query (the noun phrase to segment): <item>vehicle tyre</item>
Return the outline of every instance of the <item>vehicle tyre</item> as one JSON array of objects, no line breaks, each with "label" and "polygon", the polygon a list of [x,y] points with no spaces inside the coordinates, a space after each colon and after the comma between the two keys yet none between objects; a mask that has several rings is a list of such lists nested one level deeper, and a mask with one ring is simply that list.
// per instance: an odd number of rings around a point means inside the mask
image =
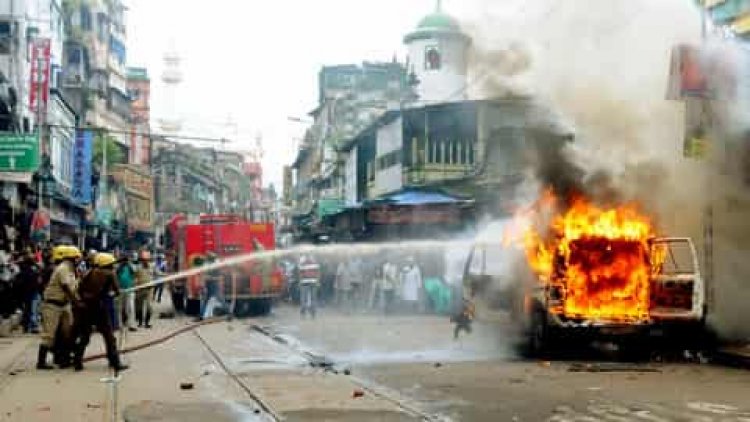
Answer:
[{"label": "vehicle tyre", "polygon": [[271,311],[272,301],[270,298],[264,298],[260,299],[254,299],[250,301],[250,308],[252,316],[264,316],[268,315]]},{"label": "vehicle tyre", "polygon": [[635,338],[629,339],[617,344],[619,353],[621,359],[634,362],[645,362],[651,360],[652,347],[647,338]]},{"label": "vehicle tyre", "polygon": [[180,313],[185,311],[185,300],[184,293],[180,292],[179,293],[175,292],[173,292],[171,296],[172,302],[175,312],[180,312]]},{"label": "vehicle tyre", "polygon": [[527,330],[524,351],[525,356],[531,358],[544,358],[549,357],[550,353],[553,349],[551,331],[546,320],[546,316],[543,311],[537,310],[532,314],[530,325]]},{"label": "vehicle tyre", "polygon": [[185,313],[190,316],[199,316],[200,312],[201,304],[199,299],[186,299]]},{"label": "vehicle tyre", "polygon": [[242,299],[237,301],[235,307],[234,316],[240,318],[244,317],[263,316],[267,315],[271,312],[272,304],[272,299],[268,298],[263,298],[261,299]]}]

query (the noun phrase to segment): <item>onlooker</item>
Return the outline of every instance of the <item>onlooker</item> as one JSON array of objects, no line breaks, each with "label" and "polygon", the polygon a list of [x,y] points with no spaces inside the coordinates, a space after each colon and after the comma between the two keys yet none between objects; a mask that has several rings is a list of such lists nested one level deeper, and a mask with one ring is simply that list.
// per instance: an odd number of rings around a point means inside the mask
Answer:
[{"label": "onlooker", "polygon": [[[165,258],[163,254],[158,254],[156,260],[154,267],[156,277],[159,278],[166,274],[167,270],[167,266]],[[162,296],[164,288],[164,284],[160,284],[154,287],[154,299],[157,303],[161,303]]]},{"label": "onlooker", "polygon": [[351,308],[361,306],[363,302],[363,293],[364,277],[363,266],[361,258],[355,256],[349,263],[348,272],[351,286],[350,301]]},{"label": "onlooker", "polygon": [[19,264],[19,271],[17,278],[21,287],[23,316],[22,321],[24,332],[38,333],[39,316],[38,311],[42,291],[41,270],[35,259],[31,250],[27,250]]},{"label": "onlooker", "polygon": [[316,315],[317,297],[316,297],[321,275],[320,270],[320,266],[315,258],[309,254],[303,254],[300,259],[299,265],[300,293],[300,312],[302,316],[309,314],[313,319]]},{"label": "onlooker", "polygon": [[[153,295],[153,287],[145,287],[136,291],[135,296],[135,315],[139,327],[151,328],[150,321],[152,314],[152,306],[151,302]],[[151,283],[153,278],[152,273],[152,267],[150,264],[150,255],[148,251],[141,251],[139,258],[139,264],[135,274],[135,287],[141,287]]]},{"label": "onlooker", "polygon": [[[120,288],[124,290],[131,289],[135,286],[135,270],[129,256],[125,253],[116,271],[116,276],[117,276]],[[121,311],[122,324],[128,327],[131,332],[138,330],[134,327],[135,313],[135,292],[130,291],[122,294],[119,299],[122,305],[120,307]]]},{"label": "onlooker", "polygon": [[0,248],[0,319],[9,317],[15,311],[16,305],[13,282],[16,272],[16,267],[12,261],[11,257],[12,256]]},{"label": "onlooker", "polygon": [[385,313],[392,313],[395,301],[399,278],[397,266],[387,259],[386,260],[381,271],[383,272],[381,289],[382,291],[382,308]]},{"label": "onlooker", "polygon": [[422,285],[422,277],[420,268],[416,263],[413,257],[408,257],[407,264],[402,270],[401,275],[402,299],[408,309],[414,312],[422,312],[422,305],[420,299],[422,295],[421,293]]},{"label": "onlooker", "polygon": [[339,307],[345,307],[348,309],[351,305],[351,279],[349,273],[349,266],[346,261],[342,260],[338,265],[336,273],[335,283],[336,297],[336,302]]}]

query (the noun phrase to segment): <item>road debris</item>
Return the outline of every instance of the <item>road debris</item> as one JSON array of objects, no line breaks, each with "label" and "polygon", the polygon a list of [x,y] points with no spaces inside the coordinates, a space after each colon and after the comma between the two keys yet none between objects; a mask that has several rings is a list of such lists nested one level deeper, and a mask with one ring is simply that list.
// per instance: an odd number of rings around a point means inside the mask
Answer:
[{"label": "road debris", "polygon": [[191,390],[194,388],[194,384],[190,382],[184,382],[180,383],[180,389],[183,390]]},{"label": "road debris", "polygon": [[589,372],[593,373],[608,372],[654,372],[658,373],[662,372],[661,369],[647,366],[639,365],[610,364],[606,363],[598,363],[594,364],[590,363],[573,363],[568,368],[568,372]]},{"label": "road debris", "polygon": [[352,397],[355,398],[360,398],[364,396],[365,394],[363,390],[361,389],[355,389],[352,394]]}]

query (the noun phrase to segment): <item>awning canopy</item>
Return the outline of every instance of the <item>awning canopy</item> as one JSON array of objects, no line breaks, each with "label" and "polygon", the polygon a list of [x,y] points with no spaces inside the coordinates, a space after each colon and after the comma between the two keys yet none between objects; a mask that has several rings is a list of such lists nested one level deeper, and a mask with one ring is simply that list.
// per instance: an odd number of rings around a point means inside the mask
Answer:
[{"label": "awning canopy", "polygon": [[469,204],[473,202],[472,200],[452,196],[440,191],[434,190],[424,190],[408,189],[393,193],[368,202],[373,205],[400,205],[405,206],[428,205],[448,205],[453,204],[458,205],[465,204]]}]

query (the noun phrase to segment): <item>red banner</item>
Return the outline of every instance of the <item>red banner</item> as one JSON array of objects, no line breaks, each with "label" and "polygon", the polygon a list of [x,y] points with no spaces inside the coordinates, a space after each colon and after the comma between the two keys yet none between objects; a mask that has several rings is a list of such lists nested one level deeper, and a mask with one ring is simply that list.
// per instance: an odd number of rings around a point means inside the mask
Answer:
[{"label": "red banner", "polygon": [[[51,44],[50,39],[36,39],[31,46],[31,66],[30,89],[30,109],[35,112],[39,110],[46,113],[49,97],[50,77],[51,55]],[[40,93],[41,89],[41,104],[36,103]]]}]

